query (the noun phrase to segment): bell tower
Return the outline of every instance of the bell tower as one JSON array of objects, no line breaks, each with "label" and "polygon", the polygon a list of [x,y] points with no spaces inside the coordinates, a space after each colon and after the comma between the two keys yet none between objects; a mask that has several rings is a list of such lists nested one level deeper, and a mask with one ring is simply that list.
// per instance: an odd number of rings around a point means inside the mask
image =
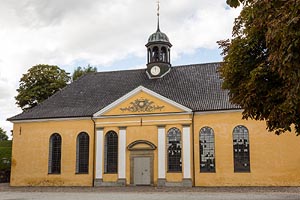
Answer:
[{"label": "bell tower", "polygon": [[146,71],[150,78],[161,78],[165,75],[171,70],[170,55],[170,49],[172,46],[167,35],[164,33],[160,31],[159,20],[159,3],[158,1],[157,16],[158,21],[157,24],[157,28],[156,32],[149,36],[148,42],[145,46],[147,47],[147,69]]}]

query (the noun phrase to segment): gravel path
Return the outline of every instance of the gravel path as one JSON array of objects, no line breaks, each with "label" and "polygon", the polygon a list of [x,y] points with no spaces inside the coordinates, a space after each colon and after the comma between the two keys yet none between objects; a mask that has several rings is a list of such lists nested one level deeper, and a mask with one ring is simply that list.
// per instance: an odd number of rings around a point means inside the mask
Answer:
[{"label": "gravel path", "polygon": [[142,192],[138,193],[132,192],[123,193],[121,192],[115,193],[111,192],[99,193],[92,193],[80,192],[76,193],[48,192],[43,193],[41,192],[0,192],[0,199],[3,200],[69,200],[67,199],[74,200],[132,200],[186,200],[184,199],[193,200],[300,200],[300,195],[295,193],[291,194],[285,193],[266,193],[262,194],[252,193],[213,193],[203,193],[191,192],[173,193],[175,192],[167,193],[156,193]]},{"label": "gravel path", "polygon": [[300,187],[196,187],[192,188],[170,187],[159,188],[153,187],[103,187],[99,188],[87,187],[9,187],[8,184],[0,184],[0,200],[69,200],[117,200],[175,200],[197,200],[195,199],[204,200],[300,200]]}]

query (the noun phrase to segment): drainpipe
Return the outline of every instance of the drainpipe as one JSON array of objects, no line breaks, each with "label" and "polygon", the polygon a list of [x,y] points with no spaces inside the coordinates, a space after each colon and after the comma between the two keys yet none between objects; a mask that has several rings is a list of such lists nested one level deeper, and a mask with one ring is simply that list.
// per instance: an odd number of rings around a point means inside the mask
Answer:
[{"label": "drainpipe", "polygon": [[192,141],[193,147],[192,156],[193,172],[193,184],[195,187],[195,152],[194,154],[195,150],[195,140],[194,135],[195,137],[194,132],[194,121],[195,111],[192,111]]},{"label": "drainpipe", "polygon": [[95,171],[95,161],[96,157],[95,148],[96,140],[95,142],[96,138],[96,123],[93,117],[91,117],[92,122],[93,120],[94,128],[94,137],[93,144],[94,142],[93,147],[93,163],[92,178],[92,186],[94,187]]}]

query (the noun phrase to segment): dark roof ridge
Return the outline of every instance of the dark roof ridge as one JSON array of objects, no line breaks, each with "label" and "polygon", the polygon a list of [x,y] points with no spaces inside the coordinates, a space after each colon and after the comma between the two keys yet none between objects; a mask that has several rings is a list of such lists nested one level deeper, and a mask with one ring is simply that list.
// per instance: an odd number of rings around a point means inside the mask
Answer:
[{"label": "dark roof ridge", "polygon": [[223,63],[221,61],[219,62],[214,62],[200,63],[189,64],[183,65],[171,66],[175,68],[180,67],[184,67],[199,66],[205,66],[211,64],[218,64]]},{"label": "dark roof ridge", "polygon": [[138,71],[145,70],[146,72],[146,68],[141,68],[139,69],[123,69],[108,71],[102,71],[91,73],[87,73],[90,74],[94,74],[109,73],[121,72],[128,71]]},{"label": "dark roof ridge", "polygon": [[[107,71],[101,71],[89,73],[88,73],[83,76],[87,75],[94,74],[111,73],[120,72],[127,71],[125,72],[134,71],[138,71],[145,70],[146,72],[146,68],[141,68],[137,69],[122,69]],[[220,62],[216,62],[200,63],[188,64],[184,65],[180,65],[172,66],[172,68],[183,67],[201,66],[204,66],[210,64],[218,64],[222,63],[221,60]]]}]

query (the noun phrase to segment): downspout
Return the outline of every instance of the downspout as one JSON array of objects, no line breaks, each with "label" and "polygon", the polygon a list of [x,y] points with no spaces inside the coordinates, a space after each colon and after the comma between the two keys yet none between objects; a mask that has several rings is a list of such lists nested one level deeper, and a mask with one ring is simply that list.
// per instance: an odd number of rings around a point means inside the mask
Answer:
[{"label": "downspout", "polygon": [[194,141],[195,143],[194,132],[194,121],[195,111],[192,111],[192,141],[193,147],[192,156],[193,172],[193,184],[191,185],[195,186],[195,152],[194,154],[195,150],[195,145]]},{"label": "downspout", "polygon": [[95,180],[94,182],[95,178],[95,163],[96,155],[95,151],[96,137],[96,123],[93,117],[91,117],[92,122],[93,120],[94,128],[94,137],[93,144],[94,142],[93,147],[93,163],[92,178],[92,185],[94,188],[95,182],[94,184]]}]

